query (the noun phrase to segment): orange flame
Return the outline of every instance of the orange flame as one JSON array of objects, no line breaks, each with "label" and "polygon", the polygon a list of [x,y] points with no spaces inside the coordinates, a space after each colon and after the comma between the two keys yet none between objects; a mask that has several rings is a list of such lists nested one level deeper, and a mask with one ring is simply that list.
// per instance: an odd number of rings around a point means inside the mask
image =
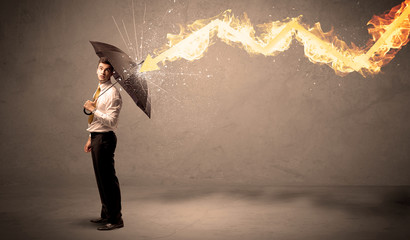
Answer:
[{"label": "orange flame", "polygon": [[305,54],[312,63],[326,64],[333,68],[338,75],[343,75],[355,71],[359,72],[364,76],[380,72],[381,67],[390,62],[401,48],[409,42],[410,23],[409,19],[410,11],[410,0],[406,0],[402,4],[393,8],[387,13],[372,18],[368,24],[374,26],[368,30],[372,38],[365,47],[360,48],[352,43],[350,46],[333,34],[333,31],[323,32],[318,22],[312,28],[300,23],[301,16],[294,18],[257,25],[260,34],[256,37],[256,32],[245,12],[243,18],[236,18],[229,9],[214,18],[198,20],[184,28],[182,26],[179,35],[168,34],[167,37],[169,41],[165,48],[156,52],[160,54],[153,60],[149,55],[140,71],[147,71],[159,69],[156,64],[159,62],[174,61],[181,58],[191,61],[201,58],[210,45],[214,43],[215,36],[231,46],[237,46],[242,48],[250,54],[262,54],[266,56],[274,56],[288,49],[294,37],[303,45]]},{"label": "orange flame", "polygon": [[[375,45],[381,38],[382,40],[384,35],[387,39],[374,50],[371,53],[374,55],[371,57],[371,61],[380,68],[391,61],[399,50],[405,45],[409,42],[410,21],[409,20],[410,6],[409,8],[410,0],[406,0],[406,1],[399,5],[392,8],[390,11],[379,16],[374,16],[368,23],[368,25],[372,25],[374,27],[368,29],[370,35],[372,35],[372,39],[367,43],[367,50],[370,51],[372,46],[377,46]],[[404,19],[400,23],[393,26],[395,20],[399,19],[401,17]],[[383,34],[389,31],[392,32],[391,36],[387,36]]]}]

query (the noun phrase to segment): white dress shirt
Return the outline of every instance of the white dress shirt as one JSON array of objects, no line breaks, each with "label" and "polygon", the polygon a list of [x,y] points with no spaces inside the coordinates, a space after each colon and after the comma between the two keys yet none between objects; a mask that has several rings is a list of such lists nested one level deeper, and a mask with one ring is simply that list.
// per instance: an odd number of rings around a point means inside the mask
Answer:
[{"label": "white dress shirt", "polygon": [[[96,103],[96,110],[94,113],[93,121],[88,126],[87,131],[92,132],[103,132],[116,131],[117,127],[119,115],[122,105],[122,100],[121,96],[119,92],[115,87],[111,87],[112,84],[110,80],[106,82],[98,85],[101,89],[100,96]],[[107,92],[104,91],[107,90]]]}]

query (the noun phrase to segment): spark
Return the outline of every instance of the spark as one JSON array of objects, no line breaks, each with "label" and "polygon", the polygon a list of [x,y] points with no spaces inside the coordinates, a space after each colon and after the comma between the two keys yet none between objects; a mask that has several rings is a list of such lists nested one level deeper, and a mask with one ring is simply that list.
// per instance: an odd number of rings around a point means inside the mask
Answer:
[{"label": "spark", "polygon": [[136,27],[135,14],[134,0],[132,0],[132,6],[133,18],[134,34],[135,40],[136,60],[142,58],[142,56],[140,56],[138,47],[138,43]]},{"label": "spark", "polygon": [[[135,53],[136,55],[135,50],[130,39],[127,29],[123,20],[122,21],[123,27],[127,37],[128,41],[128,46],[130,46],[126,49],[130,49],[134,51],[134,55]],[[134,57],[137,58],[137,56]]]},{"label": "spark", "polygon": [[[143,51],[142,47],[143,47],[142,45],[143,41],[143,37],[144,33],[143,28],[142,26],[141,35],[141,41],[140,45],[141,43],[140,48],[141,54],[143,57]],[[143,21],[143,25],[142,23],[143,27],[145,25],[146,9],[146,2],[144,2],[144,8]]]},{"label": "spark", "polygon": [[118,32],[119,32],[122,39],[126,47],[127,50],[128,48],[128,47],[124,37],[119,27],[118,26],[118,25],[113,15],[112,18],[117,28]]}]

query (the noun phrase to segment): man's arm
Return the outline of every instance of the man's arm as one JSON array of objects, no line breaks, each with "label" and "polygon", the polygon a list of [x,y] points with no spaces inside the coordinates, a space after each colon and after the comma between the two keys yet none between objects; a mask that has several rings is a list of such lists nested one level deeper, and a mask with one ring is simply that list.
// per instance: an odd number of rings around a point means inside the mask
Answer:
[{"label": "man's arm", "polygon": [[92,112],[94,112],[96,109],[96,100],[94,101],[87,100],[84,104],[84,108],[89,111]]},{"label": "man's arm", "polygon": [[104,125],[111,127],[115,127],[117,123],[122,104],[122,100],[119,94],[117,93],[118,94],[114,94],[114,95],[110,101],[106,103],[106,112],[104,113],[98,109],[94,112],[94,117],[98,118],[102,123]]},{"label": "man's arm", "polygon": [[91,137],[89,137],[87,142],[86,143],[84,147],[84,151],[87,153],[91,151]]}]

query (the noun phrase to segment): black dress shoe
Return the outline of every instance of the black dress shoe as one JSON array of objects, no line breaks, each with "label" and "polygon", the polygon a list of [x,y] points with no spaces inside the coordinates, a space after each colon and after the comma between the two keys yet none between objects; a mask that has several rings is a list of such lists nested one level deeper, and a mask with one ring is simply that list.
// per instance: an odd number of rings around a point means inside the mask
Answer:
[{"label": "black dress shoe", "polygon": [[118,222],[120,223],[111,224],[113,223],[108,223],[102,226],[97,228],[99,230],[111,230],[124,227],[124,225],[123,221]]},{"label": "black dress shoe", "polygon": [[93,223],[104,224],[108,223],[108,219],[102,218],[98,218],[96,219],[92,219],[89,221]]}]

